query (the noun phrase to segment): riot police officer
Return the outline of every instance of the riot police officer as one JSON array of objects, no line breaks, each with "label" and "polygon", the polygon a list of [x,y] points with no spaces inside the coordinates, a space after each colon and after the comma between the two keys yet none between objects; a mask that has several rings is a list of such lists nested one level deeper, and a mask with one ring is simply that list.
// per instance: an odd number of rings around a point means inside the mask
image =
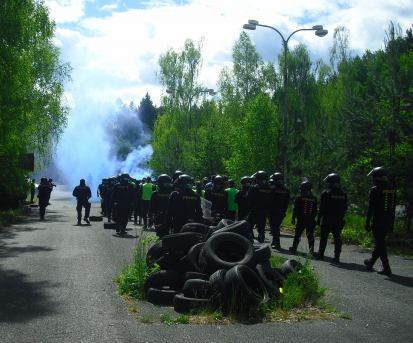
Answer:
[{"label": "riot police officer", "polygon": [[104,190],[106,187],[108,183],[108,178],[103,178],[102,181],[102,183],[98,185],[97,191],[97,195],[100,200],[101,204],[101,214],[106,215],[105,210],[106,210],[105,201],[103,195]]},{"label": "riot police officer", "polygon": [[151,196],[150,201],[148,213],[151,221],[154,223],[156,235],[161,239],[165,235],[169,234],[170,229],[165,222],[165,215],[168,205],[169,198],[172,191],[172,180],[169,175],[163,174],[158,177],[158,182],[159,190],[154,191]]},{"label": "riot police officer", "polygon": [[321,225],[320,244],[318,253],[313,254],[318,259],[323,260],[328,238],[330,231],[333,235],[335,248],[333,262],[339,263],[342,245],[341,234],[343,227],[344,229],[345,222],[344,217],[347,210],[347,195],[340,187],[340,175],[333,173],[327,176],[323,181],[328,183],[327,189],[321,195],[319,210],[318,214],[317,225]]},{"label": "riot police officer", "polygon": [[177,170],[173,173],[172,180],[172,186],[174,191],[179,191],[180,189],[180,185],[178,181],[179,176],[184,175],[183,171]]},{"label": "riot police officer", "polygon": [[249,204],[246,197],[249,189],[251,185],[251,178],[247,176],[243,176],[240,181],[242,188],[236,193],[234,198],[234,202],[238,204],[238,221],[245,220],[249,212]]},{"label": "riot police officer", "polygon": [[116,208],[116,216],[114,219],[117,225],[116,228],[116,232],[122,234],[126,233],[126,227],[128,222],[130,207],[135,201],[134,193],[134,189],[133,185],[129,183],[130,176],[126,173],[122,173],[120,177],[120,182],[114,185],[111,200],[111,205]]},{"label": "riot police officer", "polygon": [[83,206],[85,209],[85,215],[83,219],[89,224],[90,222],[88,218],[89,218],[90,211],[91,205],[88,200],[90,199],[92,195],[91,192],[90,188],[85,184],[85,179],[81,179],[79,185],[74,188],[72,195],[77,198],[77,208],[76,206],[78,223],[79,225],[81,224],[82,210]]},{"label": "riot police officer", "polygon": [[194,222],[201,222],[202,216],[201,199],[199,195],[192,190],[192,182],[190,176],[182,173],[175,181],[175,183],[179,184],[179,191],[173,191],[169,197],[167,209],[165,216],[165,222],[168,227],[173,227],[174,233],[179,233],[184,224]]},{"label": "riot police officer", "polygon": [[211,208],[211,217],[214,218],[214,224],[212,225],[216,225],[220,220],[224,218],[228,208],[228,194],[223,187],[224,183],[224,179],[221,175],[217,175],[214,180],[213,188],[208,188],[205,192],[205,200],[210,201],[212,205]]},{"label": "riot police officer", "polygon": [[112,208],[111,199],[113,191],[113,188],[116,182],[116,181],[115,177],[111,177],[107,179],[107,182],[102,189],[100,194],[103,200],[104,208],[103,210],[106,215],[108,219],[109,224],[110,223],[112,218]]},{"label": "riot police officer", "polygon": [[290,197],[290,193],[288,189],[284,186],[284,178],[283,174],[279,173],[275,173],[270,177],[271,191],[271,204],[269,212],[269,219],[271,231],[273,235],[272,248],[277,249],[281,249],[280,240],[280,226],[282,222],[286,215],[286,213],[289,203]]},{"label": "riot police officer", "polygon": [[[373,177],[373,179],[375,186],[370,189],[369,196],[369,204],[367,214],[365,230],[369,232],[372,231],[375,241],[375,246],[371,258],[364,261],[364,263],[367,267],[368,270],[372,270],[374,265],[378,258],[381,260],[383,269],[377,273],[388,276],[393,275],[389,264],[385,243],[385,239],[388,233],[392,231],[394,226],[396,201],[396,191],[390,184],[388,178],[387,169],[382,167],[376,167],[368,175]],[[373,219],[371,224],[370,226],[371,219]]]},{"label": "riot police officer", "polygon": [[249,204],[250,208],[249,213],[247,217],[247,221],[253,231],[254,226],[257,225],[258,237],[258,241],[262,243],[265,241],[265,227],[271,201],[271,190],[268,184],[268,174],[264,171],[259,171],[253,175],[255,179],[256,184],[251,186],[248,191],[247,196],[247,200]]},{"label": "riot police officer", "polygon": [[297,248],[302,234],[306,229],[306,235],[308,240],[309,250],[312,254],[314,250],[314,231],[316,222],[315,219],[317,215],[317,198],[311,193],[312,185],[308,180],[300,184],[300,195],[297,196],[294,202],[294,207],[292,217],[292,223],[294,226],[297,217],[297,224],[295,230],[295,236],[293,241],[293,245],[289,249],[290,252],[297,253]]},{"label": "riot police officer", "polygon": [[37,197],[39,200],[39,205],[40,219],[44,221],[45,210],[49,203],[50,197],[52,190],[52,188],[48,182],[47,178],[42,176],[40,185],[38,187],[38,193]]}]

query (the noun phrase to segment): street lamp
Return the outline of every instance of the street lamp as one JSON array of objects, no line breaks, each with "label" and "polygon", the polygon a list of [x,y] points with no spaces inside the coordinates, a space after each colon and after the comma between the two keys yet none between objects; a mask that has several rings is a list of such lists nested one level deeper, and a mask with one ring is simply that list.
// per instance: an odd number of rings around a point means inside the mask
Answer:
[{"label": "street lamp", "polygon": [[265,25],[261,25],[257,20],[249,20],[248,23],[243,25],[243,29],[255,30],[257,26],[266,27],[275,30],[281,37],[283,41],[284,49],[284,133],[283,148],[284,170],[284,175],[286,178],[287,153],[287,58],[288,42],[292,35],[300,31],[315,31],[315,35],[319,37],[324,37],[329,31],[324,29],[322,25],[316,25],[309,29],[300,29],[295,31],[285,40],[283,36],[280,31],[273,27]]}]

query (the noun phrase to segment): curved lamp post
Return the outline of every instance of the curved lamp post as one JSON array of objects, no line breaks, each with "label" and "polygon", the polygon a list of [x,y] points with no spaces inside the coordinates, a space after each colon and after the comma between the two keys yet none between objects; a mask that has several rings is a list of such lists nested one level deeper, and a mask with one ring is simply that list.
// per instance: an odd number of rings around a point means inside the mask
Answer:
[{"label": "curved lamp post", "polygon": [[284,51],[284,132],[283,149],[284,171],[284,175],[286,178],[287,153],[287,58],[288,42],[292,35],[300,31],[315,31],[315,35],[319,37],[324,37],[329,31],[324,29],[322,25],[316,25],[309,29],[299,29],[290,34],[286,40],[280,31],[273,27],[259,24],[257,20],[249,20],[248,23],[243,25],[243,29],[255,30],[257,26],[266,27],[275,30],[281,37],[283,41]]}]

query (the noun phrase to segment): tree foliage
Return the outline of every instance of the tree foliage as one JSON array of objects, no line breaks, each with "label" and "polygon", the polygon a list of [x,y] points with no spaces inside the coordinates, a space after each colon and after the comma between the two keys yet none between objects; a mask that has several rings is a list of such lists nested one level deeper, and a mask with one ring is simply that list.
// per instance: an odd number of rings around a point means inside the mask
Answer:
[{"label": "tree foliage", "polygon": [[40,164],[46,164],[61,136],[66,125],[69,108],[65,103],[64,94],[64,83],[70,80],[71,68],[69,64],[60,62],[59,57],[59,49],[54,46],[52,40],[54,36],[55,23],[49,19],[49,10],[42,1],[30,0],[11,0],[0,2],[0,30],[2,34],[0,45],[0,155],[5,156],[0,168],[3,184],[2,194],[25,193],[21,181],[25,172],[17,164],[20,155],[30,152],[35,152]]}]

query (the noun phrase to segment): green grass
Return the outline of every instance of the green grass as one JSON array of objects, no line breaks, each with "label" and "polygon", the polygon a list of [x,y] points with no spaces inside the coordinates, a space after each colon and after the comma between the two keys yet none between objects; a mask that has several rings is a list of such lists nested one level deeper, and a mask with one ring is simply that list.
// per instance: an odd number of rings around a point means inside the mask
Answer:
[{"label": "green grass", "polygon": [[16,221],[16,217],[20,215],[22,210],[21,208],[14,210],[0,211],[0,224],[3,222],[14,222]]},{"label": "green grass", "polygon": [[146,262],[147,252],[152,245],[159,242],[159,238],[155,236],[151,236],[142,232],[142,233],[137,240],[134,258],[134,262],[132,266],[126,263],[122,269],[121,274],[114,279],[118,283],[119,291],[122,295],[127,295],[137,299],[145,299],[144,285],[147,275],[159,270],[159,266],[156,266],[149,271]]}]

